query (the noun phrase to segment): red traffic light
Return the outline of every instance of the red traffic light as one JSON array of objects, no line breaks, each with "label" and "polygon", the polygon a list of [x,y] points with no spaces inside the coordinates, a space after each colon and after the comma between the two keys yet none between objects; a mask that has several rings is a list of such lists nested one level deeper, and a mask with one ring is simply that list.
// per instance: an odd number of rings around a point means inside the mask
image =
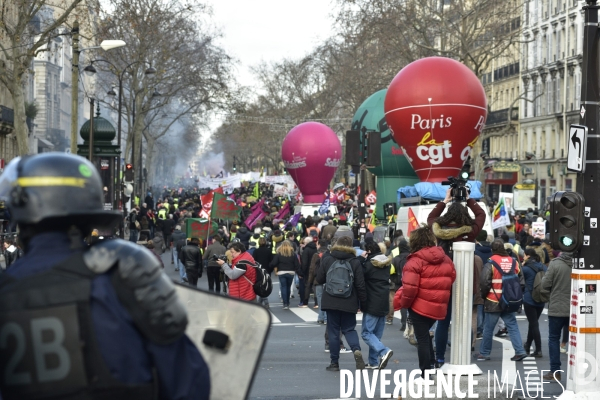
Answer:
[{"label": "red traffic light", "polygon": [[128,163],[125,165],[126,170],[130,170],[134,168],[133,167],[132,164]]}]

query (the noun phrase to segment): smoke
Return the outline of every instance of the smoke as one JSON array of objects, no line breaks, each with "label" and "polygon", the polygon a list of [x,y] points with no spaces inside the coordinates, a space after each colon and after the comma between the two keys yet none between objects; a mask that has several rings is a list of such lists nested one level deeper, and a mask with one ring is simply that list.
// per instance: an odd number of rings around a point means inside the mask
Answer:
[{"label": "smoke", "polygon": [[198,167],[198,173],[202,176],[205,172],[210,175],[216,175],[223,171],[225,166],[225,158],[223,152],[215,153],[209,152],[201,155],[199,160],[197,161]]}]

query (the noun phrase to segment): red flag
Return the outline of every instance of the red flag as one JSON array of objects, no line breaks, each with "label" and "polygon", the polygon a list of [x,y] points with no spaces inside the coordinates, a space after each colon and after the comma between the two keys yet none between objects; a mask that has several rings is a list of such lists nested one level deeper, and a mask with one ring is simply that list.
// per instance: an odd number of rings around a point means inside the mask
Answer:
[{"label": "red flag", "polygon": [[419,228],[419,224],[412,210],[412,208],[409,208],[408,213],[408,226],[406,236],[409,237],[411,232],[414,230]]},{"label": "red flag", "polygon": [[329,195],[330,203],[331,204],[336,204],[337,202],[337,195],[333,192],[335,191],[330,191]]},{"label": "red flag", "polygon": [[374,190],[365,196],[365,202],[367,205],[368,206],[376,203],[377,198],[375,190]]},{"label": "red flag", "polygon": [[343,203],[345,201],[346,191],[344,190],[340,190],[337,195],[337,199],[338,203]]},{"label": "red flag", "polygon": [[201,200],[203,211],[210,215],[211,211],[214,194],[214,191],[210,190],[206,195],[201,196]]}]

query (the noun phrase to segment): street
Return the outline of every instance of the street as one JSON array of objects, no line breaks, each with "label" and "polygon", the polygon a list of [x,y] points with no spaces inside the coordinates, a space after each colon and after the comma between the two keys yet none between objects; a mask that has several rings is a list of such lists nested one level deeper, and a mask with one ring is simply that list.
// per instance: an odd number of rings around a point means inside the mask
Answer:
[{"label": "street", "polygon": [[[328,372],[324,369],[330,362],[329,353],[324,352],[324,334],[326,327],[317,323],[317,311],[311,307],[315,304],[311,299],[309,308],[298,308],[298,296],[291,301],[290,310],[283,310],[282,303],[278,296],[279,283],[275,275],[273,283],[273,292],[269,298],[272,321],[272,326],[250,395],[250,399],[333,399],[340,398],[340,372]],[[542,398],[540,393],[536,393],[541,371],[549,369],[549,362],[547,342],[548,326],[546,309],[540,318],[543,358],[536,358],[529,357],[521,362],[509,361],[514,353],[508,337],[494,338],[491,360],[476,363],[484,374],[474,378],[480,382],[475,388],[480,398],[507,398],[500,395],[501,390],[496,383],[496,394],[494,397],[494,372],[499,382],[505,374],[508,382],[512,385],[518,375],[529,390],[529,395],[518,390],[514,390],[514,398],[521,397]],[[409,344],[400,331],[400,312],[396,312],[394,324],[385,326],[382,342],[393,350],[394,354],[386,368],[392,371],[407,370],[407,374],[418,367],[417,347]],[[544,383],[543,388],[543,397],[559,396],[563,390],[557,383]],[[170,260],[170,253],[165,253],[162,257],[165,264],[165,273],[174,280],[179,281],[179,276]],[[352,354],[340,354],[340,369],[348,369],[354,372],[355,366]],[[517,315],[521,337],[525,340],[527,332],[527,322],[524,313]],[[208,289],[206,274],[198,282],[198,288],[206,290]],[[368,346],[361,340],[361,349],[366,363],[368,355]],[[567,364],[567,354],[561,353],[562,368],[566,370]],[[360,336],[362,314],[357,314],[357,331]],[[566,386],[566,373],[562,374],[562,384]],[[488,370],[490,375],[490,393],[488,396]],[[446,361],[450,359],[450,347],[446,353]],[[481,340],[477,340],[475,350],[478,351]],[[364,387],[361,391],[362,398],[366,398]],[[375,398],[379,398],[379,387],[377,387]],[[393,392],[393,380],[389,390]],[[506,395],[506,384],[502,392]],[[529,372],[529,380],[524,379]],[[509,396],[513,389],[510,385]]]}]

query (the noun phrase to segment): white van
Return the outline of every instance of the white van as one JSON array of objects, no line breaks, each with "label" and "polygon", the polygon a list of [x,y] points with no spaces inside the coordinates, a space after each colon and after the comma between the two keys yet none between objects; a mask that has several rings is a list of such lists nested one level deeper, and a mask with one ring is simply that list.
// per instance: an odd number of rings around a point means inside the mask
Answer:
[{"label": "white van", "polygon": [[[411,208],[419,224],[423,223],[427,223],[427,220],[430,213],[435,207],[437,203],[432,204],[422,205],[404,206],[399,209],[396,220],[396,230],[401,229],[404,234],[406,235],[408,227],[408,212]],[[489,235],[493,235],[493,231],[491,223],[491,217],[489,213],[488,208],[483,202],[476,203],[484,210],[486,217],[483,228]],[[473,213],[469,208],[469,213],[472,218],[475,218]],[[442,215],[446,213],[448,207],[447,206]]]},{"label": "white van", "polygon": [[[296,205],[294,209],[294,214],[301,213],[302,216],[306,218],[310,216],[314,216],[314,212],[319,210],[321,204],[317,203],[307,203],[305,204]],[[329,211],[332,216],[338,213],[336,205],[329,205]]]}]

